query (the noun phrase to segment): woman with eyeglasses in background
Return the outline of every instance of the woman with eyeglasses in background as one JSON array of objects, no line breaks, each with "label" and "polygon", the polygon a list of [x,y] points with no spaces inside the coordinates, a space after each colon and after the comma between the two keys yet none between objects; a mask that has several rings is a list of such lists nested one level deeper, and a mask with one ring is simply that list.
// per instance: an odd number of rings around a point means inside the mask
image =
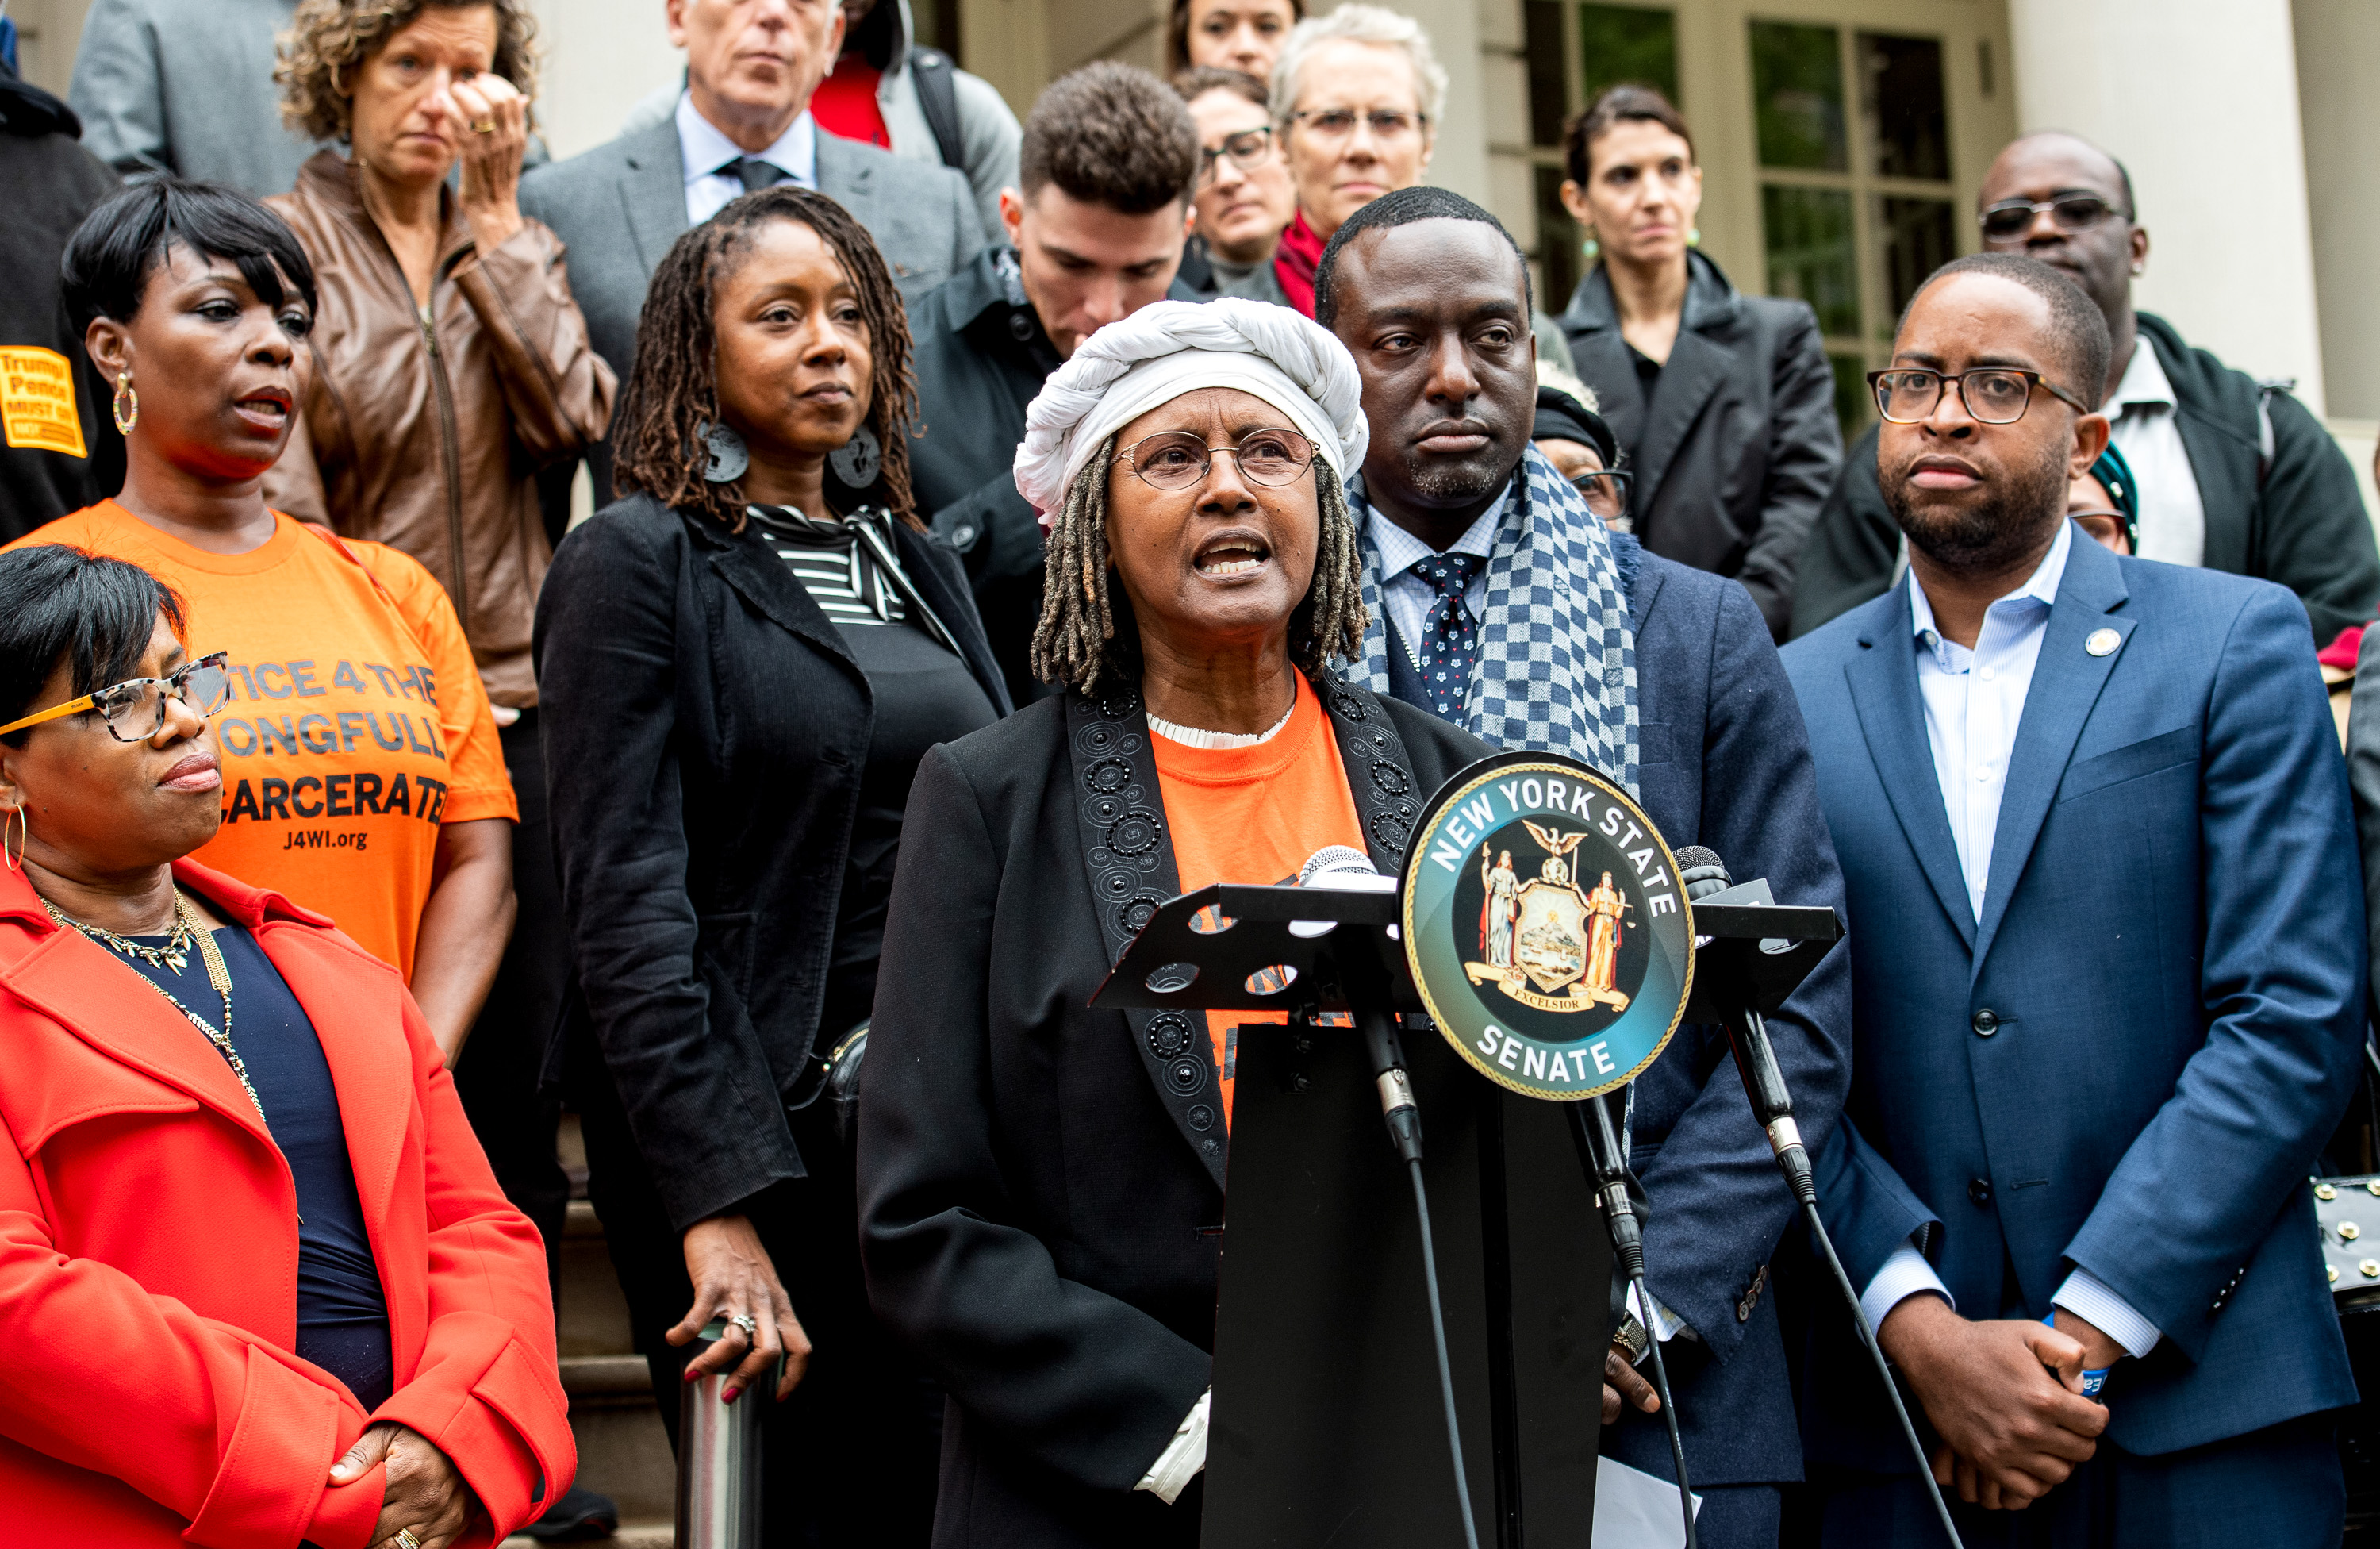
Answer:
[{"label": "woman with eyeglasses in background", "polygon": [[1702,177],[1686,122],[1658,91],[1622,84],[1604,91],[1566,128],[1563,203],[1583,229],[1590,265],[1560,320],[1579,377],[1592,389],[1634,470],[1633,531],[1650,553],[1742,582],[1780,642],[1790,627],[1796,559],[1843,459],[1833,375],[1813,309],[1803,300],[1743,296],[1697,244]]},{"label": "woman with eyeglasses in background", "polygon": [[225,758],[221,823],[200,860],[333,920],[347,936],[403,974],[450,1067],[484,1000],[513,922],[510,835],[516,811],[487,695],[451,603],[420,564],[380,544],[341,541],[268,507],[262,482],[287,442],[309,384],[305,340],[315,318],[316,274],[291,228],[262,204],[228,188],[159,178],[129,186],[93,211],[69,242],[62,265],[66,305],[114,398],[128,466],[119,495],[39,529],[21,543],[65,544],[137,564],[186,598],[195,637],[225,653],[232,696],[213,731]]},{"label": "woman with eyeglasses in background", "polygon": [[1266,86],[1255,77],[1229,68],[1201,67],[1179,73],[1172,80],[1197,129],[1201,147],[1199,171],[1193,188],[1194,229],[1185,246],[1180,276],[1184,284],[1208,294],[1246,282],[1271,261],[1282,232],[1294,215],[1294,196],[1269,112]]},{"label": "woman with eyeglasses in background", "polygon": [[0,553],[0,1488],[11,1545],[167,1549],[188,1542],[479,1549],[501,1540],[568,1486],[576,1467],[539,1234],[499,1191],[463,1116],[431,1028],[395,970],[285,896],[195,863],[225,821],[218,735],[236,674],[214,642],[175,591],[136,565],[52,543]]}]

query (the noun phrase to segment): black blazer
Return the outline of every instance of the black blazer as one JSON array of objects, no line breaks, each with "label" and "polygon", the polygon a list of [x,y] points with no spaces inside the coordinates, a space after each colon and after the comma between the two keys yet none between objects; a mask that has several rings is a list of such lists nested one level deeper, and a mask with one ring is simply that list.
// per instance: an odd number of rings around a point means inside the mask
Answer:
[{"label": "black blazer", "polygon": [[[1227,1140],[1215,1111],[1212,1061],[1168,1063],[1151,1048],[1152,1015],[1086,1008],[1126,936],[1179,887],[1137,694],[1107,701],[1049,699],[929,754],[914,787],[887,927],[859,1128],[862,1252],[874,1310],[915,1348],[951,1397],[934,1542],[938,1548],[1195,1545],[1199,1519],[1193,1494],[1172,1506],[1133,1491],[1209,1382]],[[1488,746],[1425,713],[1326,679],[1321,688],[1377,866],[1397,872],[1421,800]]]},{"label": "black blazer", "polygon": [[1647,404],[1624,339],[1608,278],[1599,265],[1582,281],[1561,319],[1580,378],[1593,389],[1635,474],[1630,501],[1634,532],[1650,554],[1738,580],[1753,594],[1775,640],[1784,639],[1790,622],[1798,555],[1843,459],[1832,375],[1813,310],[1804,301],[1740,295],[1716,264],[1699,252],[1689,252],[1689,285],[1678,335]]},{"label": "black blazer", "polygon": [[[708,518],[680,514],[640,494],[609,507],[565,538],[542,589],[534,630],[552,833],[577,972],[556,1042],[599,1045],[673,1225],[680,1229],[805,1172],[783,1111],[812,1061],[849,841],[873,729],[870,688],[833,625],[755,530],[734,535]],[[997,707],[1008,703],[955,555],[908,527],[895,527],[901,562],[920,593],[959,640],[971,671]]]}]

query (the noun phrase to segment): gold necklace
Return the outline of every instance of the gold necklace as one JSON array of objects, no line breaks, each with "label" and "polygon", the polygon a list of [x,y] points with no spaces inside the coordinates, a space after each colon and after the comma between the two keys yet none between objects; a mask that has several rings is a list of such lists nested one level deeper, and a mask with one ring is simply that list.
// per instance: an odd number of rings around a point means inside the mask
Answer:
[{"label": "gold necklace", "polygon": [[186,968],[188,945],[195,939],[211,984],[222,1001],[223,1025],[220,1031],[192,1010],[161,984],[142,977],[203,1033],[229,1065],[261,1118],[269,1125],[260,1097],[231,1039],[233,986],[228,970],[212,933],[201,926],[184,895],[175,890],[175,925],[164,948],[154,948],[67,916],[45,898],[42,901],[54,921],[120,954],[168,968],[178,976]]}]

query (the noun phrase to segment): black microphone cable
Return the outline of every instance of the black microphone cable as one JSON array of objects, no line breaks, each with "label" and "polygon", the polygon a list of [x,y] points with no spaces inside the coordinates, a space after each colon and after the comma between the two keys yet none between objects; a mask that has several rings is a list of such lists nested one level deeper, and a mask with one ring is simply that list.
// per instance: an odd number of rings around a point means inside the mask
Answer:
[{"label": "black microphone cable", "polygon": [[[1386,1127],[1393,1148],[1407,1165],[1415,1205],[1429,1315],[1465,1549],[1480,1549],[1462,1442],[1424,1171],[1421,1124],[1392,1015],[1374,1006],[1355,1011],[1354,1018],[1365,1041]],[[1300,870],[1298,886],[1316,885],[1315,878],[1329,875],[1378,879],[1368,887],[1394,882],[1379,872],[1364,852],[1343,846],[1331,846],[1317,852]],[[1362,972],[1367,965],[1350,964]],[[1385,971],[1383,964],[1367,966]]]},{"label": "black microphone cable", "polygon": [[1687,1549],[1698,1549],[1690,1482],[1676,1408],[1670,1385],[1658,1327],[1652,1326],[1653,1302],[1645,1282],[1645,1259],[1642,1231],[1629,1191],[1630,1179],[1623,1150],[1605,1101],[1598,1097],[1567,1104],[1573,1138],[1586,1159],[1615,1251],[1645,1320],[1647,1343],[1675,1469]]},{"label": "black microphone cable", "polygon": [[[1758,1006],[1746,1004],[1725,1025],[1730,1050],[1756,1120],[1762,1125],[1780,1169],[1826,1261],[1888,1397],[1944,1532],[1953,1549],[1964,1547],[1878,1341],[1821,1219],[1812,1162],[1800,1137],[1790,1095]],[[1732,881],[1718,855],[1703,846],[1689,846],[1674,853],[1690,902],[1728,889]]]}]

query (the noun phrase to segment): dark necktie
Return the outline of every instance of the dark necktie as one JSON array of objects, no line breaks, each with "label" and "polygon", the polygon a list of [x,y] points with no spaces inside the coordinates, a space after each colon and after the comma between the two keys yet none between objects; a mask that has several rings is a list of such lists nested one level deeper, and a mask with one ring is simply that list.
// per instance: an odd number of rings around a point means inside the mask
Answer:
[{"label": "dark necktie", "polygon": [[740,180],[746,193],[756,192],[790,179],[791,175],[771,162],[756,158],[745,157],[722,167],[720,171],[733,174]]},{"label": "dark necktie", "polygon": [[1425,617],[1418,651],[1418,665],[1430,709],[1443,719],[1462,723],[1478,646],[1476,622],[1464,603],[1464,591],[1485,563],[1479,555],[1450,553],[1433,555],[1413,565],[1409,571],[1430,585],[1439,593]]}]

